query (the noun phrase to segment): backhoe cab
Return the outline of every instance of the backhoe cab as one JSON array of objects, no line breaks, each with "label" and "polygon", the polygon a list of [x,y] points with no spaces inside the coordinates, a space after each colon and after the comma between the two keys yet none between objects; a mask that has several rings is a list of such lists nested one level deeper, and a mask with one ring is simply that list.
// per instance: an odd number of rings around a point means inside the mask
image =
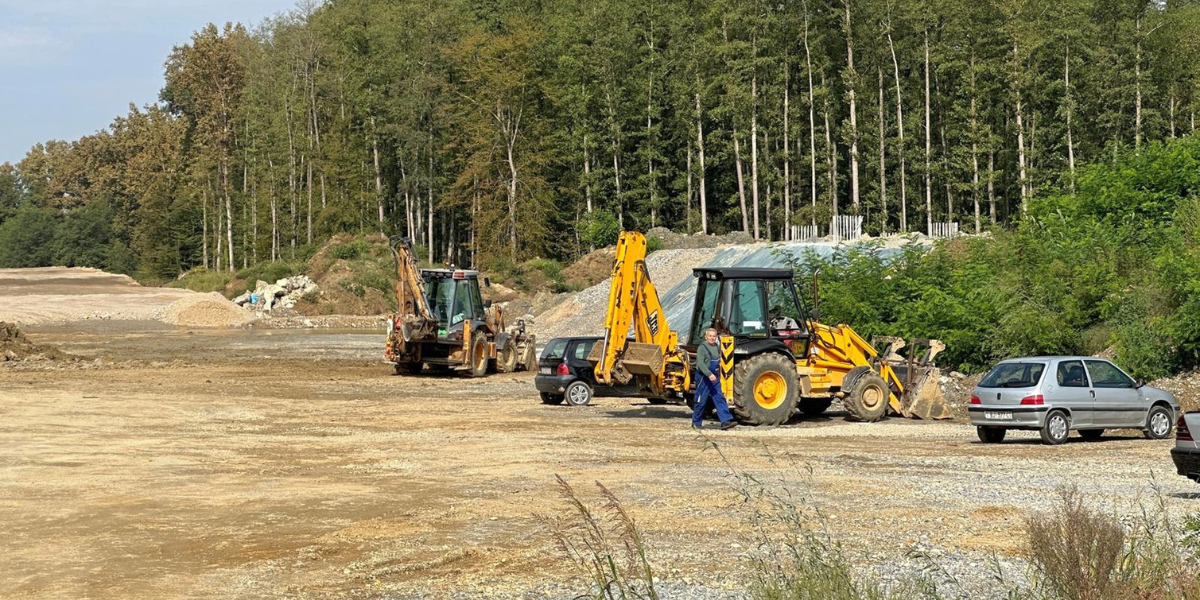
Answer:
[{"label": "backhoe cab", "polygon": [[506,331],[501,308],[482,301],[479,271],[456,269],[419,269],[409,241],[399,237],[391,239],[391,248],[397,264],[398,281],[396,286],[398,313],[389,316],[385,357],[394,364],[397,374],[418,374],[425,368],[432,372],[464,371],[473,376],[482,376],[490,372],[510,372],[532,368],[536,363],[534,335],[526,333],[523,319]]},{"label": "backhoe cab", "polygon": [[[598,383],[626,383],[636,377],[644,393],[651,398],[683,397],[692,394],[693,356],[706,328],[713,327],[719,332],[720,384],[735,415],[746,423],[772,425],[784,423],[798,410],[809,416],[826,411],[835,399],[842,400],[851,419],[873,422],[891,413],[926,419],[949,417],[937,385],[924,385],[939,375],[932,359],[945,347],[940,341],[881,338],[882,352],[846,325],[826,326],[804,310],[790,270],[762,268],[695,268],[697,286],[687,345],[679,345],[676,333],[671,331],[645,265],[645,238],[639,233],[623,232],[619,240],[608,309],[604,344],[597,344],[588,358],[594,364]],[[636,341],[625,341],[631,324]],[[910,349],[903,357],[899,351],[906,346]]]}]

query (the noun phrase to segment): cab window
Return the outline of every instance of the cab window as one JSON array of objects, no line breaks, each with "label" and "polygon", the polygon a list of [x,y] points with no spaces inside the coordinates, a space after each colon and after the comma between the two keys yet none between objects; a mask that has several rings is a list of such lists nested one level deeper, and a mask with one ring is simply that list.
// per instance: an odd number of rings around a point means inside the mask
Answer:
[{"label": "cab window", "polygon": [[1086,388],[1088,385],[1082,362],[1077,360],[1059,362],[1057,370],[1057,382],[1060,387],[1075,387]]},{"label": "cab window", "polygon": [[1095,360],[1086,361],[1088,371],[1092,381],[1093,386],[1099,388],[1134,388],[1136,383],[1112,364],[1105,361]]},{"label": "cab window", "polygon": [[768,315],[771,328],[775,330],[800,330],[804,328],[804,321],[791,282],[786,280],[776,280],[766,282],[768,303]]},{"label": "cab window", "polygon": [[766,337],[767,320],[764,308],[763,281],[735,281],[729,321],[728,326],[730,333],[758,337]]},{"label": "cab window", "polygon": [[696,316],[693,320],[693,328],[690,334],[690,343],[698,345],[703,343],[703,331],[712,326],[718,303],[718,295],[721,287],[720,283],[700,277],[697,284],[697,297]]}]

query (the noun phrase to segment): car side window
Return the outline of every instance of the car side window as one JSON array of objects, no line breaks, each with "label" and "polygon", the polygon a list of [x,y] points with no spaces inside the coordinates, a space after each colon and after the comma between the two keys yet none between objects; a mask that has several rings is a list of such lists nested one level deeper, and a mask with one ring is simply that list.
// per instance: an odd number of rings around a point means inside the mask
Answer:
[{"label": "car side window", "polygon": [[574,348],[573,357],[579,360],[585,360],[595,342],[591,341],[582,341],[576,343]]},{"label": "car side window", "polygon": [[1083,366],[1082,361],[1074,360],[1060,362],[1057,369],[1057,382],[1060,387],[1077,387],[1086,388],[1088,385]]},{"label": "car side window", "polygon": [[1086,360],[1087,369],[1092,381],[1092,386],[1100,388],[1134,388],[1136,383],[1112,364],[1105,361],[1097,360]]}]

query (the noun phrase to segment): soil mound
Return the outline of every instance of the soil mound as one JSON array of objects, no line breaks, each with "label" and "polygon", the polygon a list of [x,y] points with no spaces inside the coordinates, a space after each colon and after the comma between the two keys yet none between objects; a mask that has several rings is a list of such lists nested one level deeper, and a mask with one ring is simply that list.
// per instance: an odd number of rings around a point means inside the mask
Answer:
[{"label": "soil mound", "polygon": [[236,305],[218,292],[203,294],[197,294],[175,301],[167,307],[164,322],[171,324],[192,327],[240,327],[253,322],[256,318],[253,313]]},{"label": "soil mound", "polygon": [[15,324],[0,321],[0,363],[7,362],[30,360],[69,360],[73,357],[51,346],[43,346],[32,343]]}]

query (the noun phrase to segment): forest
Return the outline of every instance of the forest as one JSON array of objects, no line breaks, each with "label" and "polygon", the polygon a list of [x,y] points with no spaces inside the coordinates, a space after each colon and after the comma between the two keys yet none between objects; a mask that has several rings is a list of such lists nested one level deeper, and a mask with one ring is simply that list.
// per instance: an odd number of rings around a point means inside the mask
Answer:
[{"label": "forest", "polygon": [[402,234],[419,241],[425,260],[478,266],[539,256],[567,261],[608,241],[616,227],[718,233],[741,230],[759,239],[786,239],[793,225],[828,225],[830,214],[862,214],[868,233],[925,232],[938,222],[957,222],[965,232],[1018,227],[1035,198],[1076,192],[1083,164],[1114,163],[1196,128],[1200,7],[1169,0],[790,0],[540,1],[530,0],[311,0],[254,26],[206,25],[166,56],[160,99],[116,118],[107,128],[77,140],[39,143],[19,163],[0,165],[0,266],[89,265],[165,280],[196,267],[229,271],[268,261],[301,258],[338,231]]}]

